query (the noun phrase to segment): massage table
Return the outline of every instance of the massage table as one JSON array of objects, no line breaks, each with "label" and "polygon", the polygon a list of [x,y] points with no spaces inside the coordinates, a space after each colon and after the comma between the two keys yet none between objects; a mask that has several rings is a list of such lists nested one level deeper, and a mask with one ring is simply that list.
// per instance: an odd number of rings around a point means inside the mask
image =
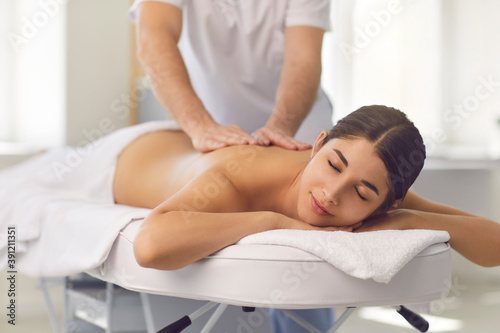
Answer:
[{"label": "massage table", "polygon": [[[416,255],[387,283],[383,283],[357,278],[347,274],[314,255],[294,247],[262,244],[238,244],[229,246],[197,262],[175,271],[164,271],[140,267],[133,258],[133,240],[143,219],[136,219],[121,230],[104,262],[85,273],[107,284],[108,297],[112,297],[111,289],[119,287],[139,293],[144,313],[145,332],[156,332],[152,319],[148,295],[165,295],[208,302],[200,308],[157,332],[180,332],[194,320],[212,308],[218,307],[200,332],[210,332],[228,305],[241,306],[243,311],[253,311],[257,308],[273,308],[284,309],[285,313],[311,332],[318,333],[317,329],[287,310],[336,307],[347,308],[328,332],[335,332],[356,308],[370,306],[393,306],[418,330],[425,332],[429,326],[424,319],[403,305],[427,304],[435,300],[441,299],[447,295],[451,282],[450,246],[445,242],[433,244]],[[107,332],[113,332],[111,323],[103,325]],[[112,307],[113,301],[108,299],[107,306]],[[109,308],[103,312],[111,313]]]}]

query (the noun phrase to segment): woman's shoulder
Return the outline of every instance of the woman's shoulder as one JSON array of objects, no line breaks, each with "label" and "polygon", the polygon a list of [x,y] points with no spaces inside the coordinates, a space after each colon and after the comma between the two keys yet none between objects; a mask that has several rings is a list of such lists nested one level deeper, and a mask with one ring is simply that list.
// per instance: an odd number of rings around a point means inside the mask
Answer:
[{"label": "woman's shoulder", "polygon": [[210,153],[210,160],[214,161],[218,168],[227,169],[229,176],[239,170],[259,170],[264,169],[270,171],[276,166],[280,166],[287,161],[293,160],[298,157],[294,155],[298,152],[287,151],[284,149],[277,147],[267,147],[256,145],[240,145],[236,146],[229,146]]},{"label": "woman's shoulder", "polygon": [[265,147],[256,145],[242,145],[238,146],[231,146],[215,151],[212,156],[217,162],[212,166],[221,172],[239,188],[257,188],[263,186],[268,186],[272,183],[288,176],[288,174],[295,174],[294,168],[298,168],[302,166],[308,155],[304,152],[292,151],[273,146],[269,147]]}]

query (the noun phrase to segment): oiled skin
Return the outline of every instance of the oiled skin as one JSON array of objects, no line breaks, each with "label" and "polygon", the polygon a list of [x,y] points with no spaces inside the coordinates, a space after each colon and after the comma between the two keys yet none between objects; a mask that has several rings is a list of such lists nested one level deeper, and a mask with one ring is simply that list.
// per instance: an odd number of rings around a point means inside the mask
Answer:
[{"label": "oiled skin", "polygon": [[[118,159],[113,186],[115,203],[148,208],[155,208],[176,193],[191,180],[205,171],[214,168],[221,167],[230,176],[238,175],[231,179],[235,186],[246,193],[242,198],[246,203],[239,203],[254,209],[270,209],[269,199],[272,194],[271,185],[294,178],[307,163],[310,157],[310,151],[291,151],[276,147],[249,146],[231,146],[208,153],[203,154],[195,151],[189,138],[183,131],[158,131],[142,135],[123,150]],[[251,195],[258,192],[257,196]],[[233,205],[239,204],[233,201]]]}]

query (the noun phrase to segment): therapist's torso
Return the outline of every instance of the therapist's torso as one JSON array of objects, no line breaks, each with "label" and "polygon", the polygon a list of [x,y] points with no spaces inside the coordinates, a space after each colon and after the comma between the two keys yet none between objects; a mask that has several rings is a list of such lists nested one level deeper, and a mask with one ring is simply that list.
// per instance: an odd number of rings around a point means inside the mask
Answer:
[{"label": "therapist's torso", "polygon": [[[287,25],[292,24],[298,15],[307,15],[307,10],[300,14],[296,4],[291,9],[290,0],[163,0],[180,7],[183,11],[183,27],[180,40],[178,45],[188,71],[193,88],[216,122],[225,125],[237,124],[250,133],[265,125],[274,108],[276,92],[280,79],[284,53],[284,32]],[[310,113],[298,131],[296,137],[300,140],[312,143],[321,130],[328,130],[332,124],[332,106],[321,88],[317,99]],[[311,14],[306,20],[317,20],[320,27],[329,25],[329,19],[316,9],[317,13]],[[302,1],[300,6],[311,7],[310,2],[317,7],[326,1]]]}]

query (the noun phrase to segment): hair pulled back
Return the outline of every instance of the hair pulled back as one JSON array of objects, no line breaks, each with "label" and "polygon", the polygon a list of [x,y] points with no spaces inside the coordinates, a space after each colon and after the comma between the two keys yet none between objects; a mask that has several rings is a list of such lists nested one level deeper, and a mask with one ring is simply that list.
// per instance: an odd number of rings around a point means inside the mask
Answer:
[{"label": "hair pulled back", "polygon": [[403,200],[407,192],[419,174],[423,166],[426,155],[424,143],[419,131],[403,112],[394,108],[381,105],[363,106],[343,118],[331,129],[323,144],[334,138],[347,139],[363,138],[374,144],[376,153],[383,162],[388,172],[388,180],[389,191],[385,200],[378,210],[380,212],[387,211],[395,202]]}]

